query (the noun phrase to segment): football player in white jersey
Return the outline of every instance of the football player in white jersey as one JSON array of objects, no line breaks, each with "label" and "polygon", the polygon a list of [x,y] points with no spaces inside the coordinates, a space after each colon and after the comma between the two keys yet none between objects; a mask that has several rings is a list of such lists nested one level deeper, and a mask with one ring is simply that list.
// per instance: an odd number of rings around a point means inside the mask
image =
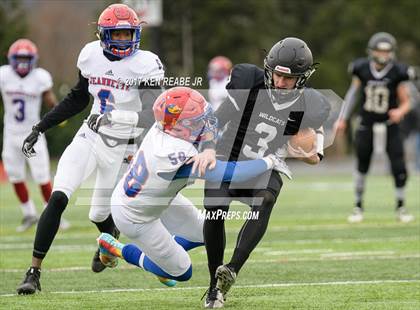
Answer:
[{"label": "football player in white jersey", "polygon": [[209,100],[212,105],[213,110],[216,111],[224,100],[227,98],[228,94],[226,88],[232,68],[232,63],[228,57],[222,56],[217,56],[212,58],[208,66],[208,73],[207,73],[209,84]]},{"label": "football player in white jersey", "polygon": [[[125,124],[109,124],[100,128],[97,133],[96,128],[105,120],[102,113],[109,112],[116,119],[135,119],[139,127],[150,127],[154,122],[152,109],[144,110],[148,100],[143,100],[143,90],[132,86],[124,81],[162,80],[164,73],[163,67],[157,55],[139,49],[141,28],[139,19],[135,11],[123,4],[114,4],[107,7],[100,16],[98,22],[98,40],[87,44],[81,51],[77,63],[79,71],[79,81],[66,97],[37,124],[33,128],[32,132],[25,140],[22,149],[27,156],[35,155],[34,145],[43,132],[87,108],[91,95],[93,98],[93,103],[88,121],[84,123],[76,134],[72,142],[65,150],[59,161],[54,181],[53,192],[46,208],[40,218],[36,233],[31,266],[27,272],[23,281],[17,288],[18,294],[32,294],[41,289],[39,280],[41,264],[49,249],[56,234],[60,218],[71,196],[84,180],[96,170],[96,180],[91,203],[89,218],[97,227],[100,232],[106,232],[115,236],[119,234],[111,217],[110,199],[121,166],[126,158],[135,153],[137,147],[135,143],[144,129]],[[97,273],[106,267],[99,261],[99,249],[92,260],[92,270]]]},{"label": "football player in white jersey", "polygon": [[[197,154],[197,145],[202,142],[213,141],[217,134],[217,121],[210,106],[199,92],[187,87],[175,87],[164,92],[156,99],[153,109],[156,122],[146,135],[131,165],[114,190],[111,201],[112,215],[119,230],[134,243],[125,245],[109,234],[103,232],[98,239],[101,251],[100,259],[108,266],[115,267],[117,257],[157,275],[164,284],[171,286],[178,281],[187,281],[192,275],[191,261],[187,251],[203,244],[203,228],[204,218],[189,200],[184,197],[173,202],[178,193],[188,184],[188,178],[198,178],[197,173],[191,173],[192,165],[188,163],[189,159]],[[270,155],[261,159],[238,162],[217,162],[214,170],[207,170],[202,178],[216,182],[226,181],[239,182],[251,179],[270,169],[275,169],[285,173],[290,173],[282,160],[274,155]]]},{"label": "football player in white jersey", "polygon": [[[41,101],[52,109],[56,104],[56,98],[52,90],[53,82],[50,74],[45,70],[36,66],[38,58],[38,53],[36,45],[28,39],[19,39],[10,46],[8,53],[9,64],[0,67],[0,86],[4,107],[4,121],[2,158],[9,179],[21,204],[23,215],[22,224],[16,228],[20,233],[38,222],[37,212],[34,203],[29,197],[28,191],[25,181],[26,158],[21,151],[21,146],[25,138],[31,131],[32,126],[40,120]],[[27,160],[34,180],[39,184],[43,198],[46,204],[51,196],[51,187],[49,165],[49,156],[45,137],[41,137],[36,149],[38,156]]]}]

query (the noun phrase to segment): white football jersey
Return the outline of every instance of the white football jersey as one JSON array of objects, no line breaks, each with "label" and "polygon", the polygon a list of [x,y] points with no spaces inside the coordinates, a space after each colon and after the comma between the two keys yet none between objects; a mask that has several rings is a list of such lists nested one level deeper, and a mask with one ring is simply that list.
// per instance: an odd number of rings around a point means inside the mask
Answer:
[{"label": "white football jersey", "polygon": [[[82,76],[89,80],[89,91],[94,99],[91,114],[101,114],[115,109],[120,110],[138,112],[142,110],[142,103],[139,94],[138,86],[140,82],[149,79],[162,79],[164,75],[164,71],[163,66],[158,56],[151,52],[139,50],[132,55],[116,61],[111,61],[105,57],[99,40],[88,43],[82,50],[78,58],[77,66],[81,72]],[[135,137],[141,134],[144,129],[122,124],[113,124],[115,125],[102,126],[100,132],[113,137],[120,138],[128,138]]]},{"label": "white football jersey", "polygon": [[163,211],[168,207],[171,201],[182,188],[186,186],[188,179],[180,179],[172,181],[163,178],[158,175],[159,172],[174,173],[191,157],[197,154],[197,151],[193,144],[186,141],[169,135],[161,131],[155,123],[145,137],[128,170],[117,186],[113,195],[121,204],[121,212],[132,221],[138,223],[148,222],[158,218]]},{"label": "white football jersey", "polygon": [[229,77],[226,77],[226,78],[220,81],[218,81],[214,79],[209,80],[209,100],[212,106],[214,112],[215,111],[216,111],[226,98],[228,95],[228,93],[226,89],[226,86],[229,81]]},{"label": "white football jersey", "polygon": [[10,65],[5,65],[0,67],[0,87],[5,111],[4,118],[4,130],[7,135],[9,132],[18,133],[29,133],[33,125],[40,121],[40,114],[42,98],[42,93],[52,88],[53,84],[51,76],[47,71],[41,68],[34,68],[29,74],[22,78],[16,73]]}]

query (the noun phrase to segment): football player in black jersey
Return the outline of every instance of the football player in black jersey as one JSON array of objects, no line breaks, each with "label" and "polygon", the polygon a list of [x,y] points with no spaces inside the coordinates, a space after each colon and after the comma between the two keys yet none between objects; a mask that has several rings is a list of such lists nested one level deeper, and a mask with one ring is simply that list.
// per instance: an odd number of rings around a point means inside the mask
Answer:
[{"label": "football player in black jersey", "polygon": [[389,158],[396,191],[396,203],[397,219],[402,222],[409,222],[413,220],[413,216],[409,214],[404,206],[405,197],[404,192],[407,177],[407,173],[404,158],[403,140],[400,133],[399,124],[402,119],[410,110],[410,99],[407,87],[403,82],[414,77],[414,70],[406,65],[395,61],[396,41],[394,37],[388,33],[380,32],[373,35],[368,43],[368,58],[357,59],[349,65],[349,70],[353,77],[351,85],[346,95],[344,104],[337,125],[338,134],[346,129],[346,124],[357,101],[358,94],[361,94],[360,122],[356,131],[355,144],[357,159],[357,170],[355,176],[355,193],[356,203],[353,213],[348,217],[349,222],[361,222],[363,218],[363,207],[362,200],[365,187],[365,180],[370,164],[373,148],[373,124],[382,123],[386,125],[387,131],[386,151]]},{"label": "football player in black jersey", "polygon": [[[216,112],[220,128],[227,127],[216,146],[217,157],[233,161],[259,158],[286,147],[288,139],[302,128],[320,129],[324,121],[328,118],[330,106],[326,98],[316,91],[305,87],[306,80],[315,72],[312,54],[305,42],[297,38],[290,37],[280,41],[273,46],[264,61],[264,70],[252,64],[241,64],[234,66],[229,82],[226,87],[229,95]],[[270,171],[249,182],[234,185],[229,183],[217,184],[206,182],[204,206],[207,211],[204,227],[204,235],[210,275],[210,286],[204,306],[208,308],[218,308],[223,306],[226,294],[235,280],[236,276],[266,231],[272,209],[282,186],[282,179],[276,171]],[[230,262],[224,266],[223,261],[225,242],[224,217],[219,215],[228,209],[233,200],[240,201],[250,206],[251,211],[258,212],[258,219],[247,219],[238,234],[237,243]],[[310,164],[317,164],[322,158],[322,133],[320,133],[317,151],[306,154],[301,148],[292,154]]]}]

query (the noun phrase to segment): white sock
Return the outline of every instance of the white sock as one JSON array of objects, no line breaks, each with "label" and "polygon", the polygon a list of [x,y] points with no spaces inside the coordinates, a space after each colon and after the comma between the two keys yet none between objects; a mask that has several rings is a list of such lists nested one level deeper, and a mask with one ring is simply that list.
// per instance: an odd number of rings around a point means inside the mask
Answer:
[{"label": "white sock", "polygon": [[34,204],[32,200],[28,200],[26,203],[22,203],[21,205],[21,209],[24,217],[31,216],[36,216],[37,214],[37,212]]}]

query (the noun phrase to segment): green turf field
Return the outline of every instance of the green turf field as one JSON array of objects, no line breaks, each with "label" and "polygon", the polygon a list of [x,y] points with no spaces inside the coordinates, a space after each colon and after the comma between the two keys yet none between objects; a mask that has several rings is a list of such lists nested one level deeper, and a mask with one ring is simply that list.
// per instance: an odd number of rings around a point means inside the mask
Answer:
[{"label": "green turf field", "polygon": [[[379,176],[369,176],[365,207],[365,221],[360,224],[347,224],[346,219],[352,208],[352,183],[349,176],[298,177],[292,182],[286,182],[276,207],[273,212],[267,233],[241,272],[225,304],[226,309],[337,309],[420,309],[420,177],[412,176],[407,187],[408,201],[407,206],[416,217],[415,223],[401,224],[395,221],[393,191],[391,179]],[[72,221],[72,229],[59,233],[45,261],[41,280],[42,292],[33,296],[15,296],[15,290],[30,262],[34,229],[22,234],[14,233],[21,217],[17,202],[8,184],[1,184],[0,289],[0,309],[198,309],[202,307],[201,297],[205,291],[208,281],[204,247],[191,251],[194,271],[192,280],[178,284],[176,288],[164,288],[152,275],[123,262],[114,270],[109,269],[99,274],[93,274],[90,270],[90,262],[95,248],[96,228],[87,220],[88,206],[74,205],[74,198],[65,212],[65,217]],[[228,240],[226,257],[230,258],[236,235],[242,221],[234,220],[227,222]],[[199,196],[200,190],[184,190],[187,196]],[[31,190],[39,204],[39,195],[36,187],[31,186]]]}]

